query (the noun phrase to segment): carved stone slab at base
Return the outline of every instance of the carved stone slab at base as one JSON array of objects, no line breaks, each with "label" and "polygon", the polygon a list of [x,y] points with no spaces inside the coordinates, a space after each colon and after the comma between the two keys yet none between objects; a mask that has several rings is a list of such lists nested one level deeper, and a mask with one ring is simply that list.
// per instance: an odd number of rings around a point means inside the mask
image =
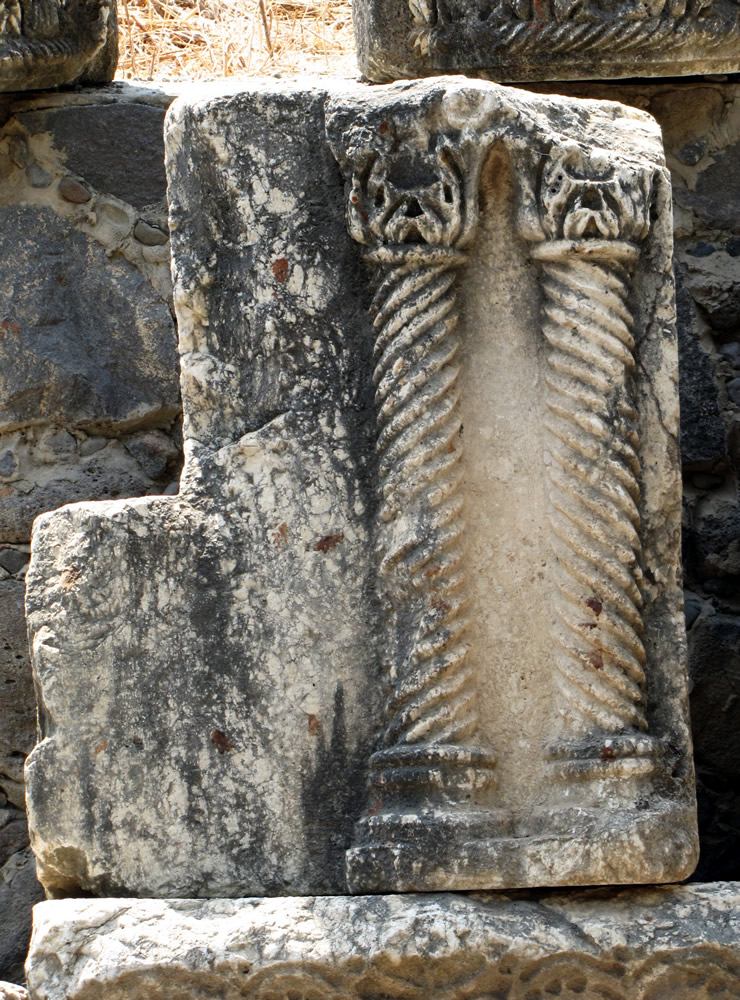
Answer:
[{"label": "carved stone slab at base", "polygon": [[604,0],[439,0],[357,0],[353,6],[360,69],[371,80],[379,82],[450,72],[462,72],[502,81],[533,81],[655,77],[740,72],[740,10],[735,0],[620,0],[611,3]]},{"label": "carved stone slab at base", "polygon": [[27,766],[31,832],[46,890],[195,896],[456,889],[680,880],[696,858],[695,806],[686,715],[685,656],[678,556],[680,513],[669,191],[657,126],[649,116],[614,104],[545,98],[492,85],[452,78],[386,87],[270,83],[178,103],[169,120],[168,147],[176,302],[180,332],[186,464],[179,497],[67,507],[36,522],[27,603],[44,735]]},{"label": "carved stone slab at base", "polygon": [[114,78],[118,54],[116,0],[0,0],[0,92],[47,88],[78,82],[106,82]]},{"label": "carved stone slab at base", "polygon": [[74,900],[38,904],[26,976],[31,1000],[131,1000],[142,997],[170,1000],[313,998],[347,1000],[382,997],[386,1000],[461,1000],[490,996],[502,1000],[582,1000],[587,997],[608,1000],[735,1000],[740,994],[740,890],[735,882],[677,888],[549,894],[526,893],[513,897],[445,895],[228,901]]}]

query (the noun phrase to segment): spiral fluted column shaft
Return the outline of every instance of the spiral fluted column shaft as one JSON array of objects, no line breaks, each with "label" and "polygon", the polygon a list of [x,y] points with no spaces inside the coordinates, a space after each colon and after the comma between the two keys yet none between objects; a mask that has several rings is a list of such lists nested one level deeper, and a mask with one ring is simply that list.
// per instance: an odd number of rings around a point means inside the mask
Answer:
[{"label": "spiral fluted column shaft", "polygon": [[386,713],[385,746],[463,743],[476,732],[478,722],[472,672],[464,636],[468,625],[463,543],[461,442],[458,406],[459,349],[455,284],[457,267],[464,261],[461,253],[446,247],[405,246],[376,248],[368,257],[382,275],[371,309],[375,331],[374,372],[377,412],[377,450],[381,493],[377,542],[381,596],[392,610],[395,655],[390,672],[390,694]]},{"label": "spiral fluted column shaft", "polygon": [[642,607],[637,416],[628,390],[634,366],[633,318],[628,304],[629,274],[639,252],[630,242],[590,240],[580,241],[551,241],[538,245],[532,252],[542,267],[545,298],[543,328],[550,350],[548,359],[546,432],[549,454],[549,508],[556,579],[554,634],[555,658],[562,697],[561,709],[571,736],[636,733],[646,730]]}]

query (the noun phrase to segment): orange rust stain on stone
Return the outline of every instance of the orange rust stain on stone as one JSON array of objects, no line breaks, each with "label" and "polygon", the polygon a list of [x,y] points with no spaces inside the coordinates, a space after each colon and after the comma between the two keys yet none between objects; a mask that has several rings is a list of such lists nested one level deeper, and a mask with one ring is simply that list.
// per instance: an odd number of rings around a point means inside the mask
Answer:
[{"label": "orange rust stain on stone", "polygon": [[325,536],[315,543],[314,549],[319,552],[326,553],[335,547],[340,542],[345,538],[342,532]]},{"label": "orange rust stain on stone", "polygon": [[595,651],[589,655],[589,664],[597,670],[602,670],[604,665],[602,656],[599,652]]},{"label": "orange rust stain on stone", "polygon": [[584,602],[594,613],[597,617],[601,614],[603,607],[602,601],[597,597],[593,597],[589,598]]},{"label": "orange rust stain on stone", "polygon": [[286,543],[288,539],[288,528],[286,523],[282,523],[272,534],[274,543],[279,547]]},{"label": "orange rust stain on stone", "polygon": [[285,282],[287,280],[289,273],[289,261],[285,258],[278,258],[273,262],[272,267],[273,274],[276,280],[281,283]]},{"label": "orange rust stain on stone", "polygon": [[215,729],[211,735],[211,741],[221,755],[233,749],[235,745],[226,735],[221,729]]},{"label": "orange rust stain on stone", "polygon": [[71,566],[62,572],[60,581],[61,585],[64,589],[71,589],[80,577],[82,572],[78,566]]}]

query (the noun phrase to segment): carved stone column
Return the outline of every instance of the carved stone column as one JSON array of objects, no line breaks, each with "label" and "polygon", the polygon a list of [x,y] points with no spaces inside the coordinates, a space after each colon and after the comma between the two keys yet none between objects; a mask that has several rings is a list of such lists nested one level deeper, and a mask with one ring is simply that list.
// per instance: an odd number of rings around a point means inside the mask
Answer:
[{"label": "carved stone column", "polygon": [[554,577],[553,647],[563,736],[548,750],[558,772],[565,778],[626,778],[654,774],[662,745],[647,733],[640,523],[640,472],[638,420],[630,389],[635,363],[635,322],[631,301],[632,279],[649,226],[652,178],[648,172],[618,175],[608,165],[589,163],[577,148],[567,148],[545,162],[539,193],[539,238],[530,251],[541,269],[544,298],[542,330],[549,346],[546,380],[546,455]]},{"label": "carved stone column", "polygon": [[378,591],[385,610],[388,695],[382,748],[370,759],[370,809],[358,825],[356,846],[347,853],[348,882],[353,891],[465,887],[477,864],[469,844],[493,836],[493,816],[479,798],[493,783],[495,758],[489,749],[479,746],[474,661],[466,634],[470,612],[466,583],[462,440],[458,404],[461,343],[457,332],[456,277],[465,260],[464,247],[476,223],[476,207],[465,196],[462,168],[452,150],[444,147],[431,154],[425,173],[435,178],[428,187],[396,189],[388,161],[379,155],[352,178],[347,221],[353,238],[367,246],[366,257],[377,285],[372,303],[379,495],[377,530]]}]

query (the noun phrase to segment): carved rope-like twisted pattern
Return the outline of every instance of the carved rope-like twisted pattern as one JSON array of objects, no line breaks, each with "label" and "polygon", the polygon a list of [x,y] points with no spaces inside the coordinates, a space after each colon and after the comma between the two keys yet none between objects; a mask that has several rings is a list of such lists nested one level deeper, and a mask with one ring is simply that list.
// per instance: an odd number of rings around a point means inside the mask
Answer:
[{"label": "carved rope-like twisted pattern", "polygon": [[74,40],[66,37],[43,39],[27,38],[23,36],[21,19],[18,21],[17,30],[0,34],[0,74],[24,67],[34,60],[41,60],[50,65],[62,63],[72,57],[89,60],[97,53],[106,41],[109,17],[112,7],[112,0],[101,0],[96,4],[88,4],[83,11],[88,23],[87,34],[81,47]]},{"label": "carved rope-like twisted pattern", "polygon": [[544,334],[552,349],[548,358],[547,429],[551,459],[549,477],[550,515],[557,566],[557,668],[568,708],[568,720],[580,736],[598,728],[611,734],[647,729],[644,708],[644,665],[639,526],[639,471],[637,417],[629,395],[629,378],[634,367],[633,317],[627,304],[629,268],[640,253],[634,245],[622,241],[554,241],[541,244],[533,250],[544,271]]},{"label": "carved rope-like twisted pattern", "polygon": [[[632,21],[618,20],[609,22],[599,21],[594,22],[522,20],[517,19],[482,22],[481,28],[495,29],[494,51],[500,49],[511,55],[522,55],[529,51],[556,53],[567,52],[583,54],[595,49],[612,48],[619,53],[631,53],[648,45],[653,52],[672,45],[681,47],[697,45],[694,32],[697,22],[695,17],[677,18],[661,17]],[[438,19],[435,6],[430,1],[408,0],[415,26],[410,35],[410,43],[425,56],[431,52],[444,25]],[[726,17],[701,20],[702,50],[726,44],[729,31],[737,27],[737,23]]]},{"label": "carved rope-like twisted pattern", "polygon": [[[376,334],[374,354],[378,433],[377,446],[381,492],[378,541],[380,582],[383,595],[400,616],[398,657],[392,673],[392,689],[387,709],[385,745],[461,743],[474,734],[478,725],[472,669],[468,662],[464,634],[468,624],[463,564],[460,419],[458,409],[458,349],[455,274],[465,257],[453,248],[408,245],[376,248],[367,257],[384,274],[371,306]],[[404,627],[412,632],[411,642],[403,638]]]}]

